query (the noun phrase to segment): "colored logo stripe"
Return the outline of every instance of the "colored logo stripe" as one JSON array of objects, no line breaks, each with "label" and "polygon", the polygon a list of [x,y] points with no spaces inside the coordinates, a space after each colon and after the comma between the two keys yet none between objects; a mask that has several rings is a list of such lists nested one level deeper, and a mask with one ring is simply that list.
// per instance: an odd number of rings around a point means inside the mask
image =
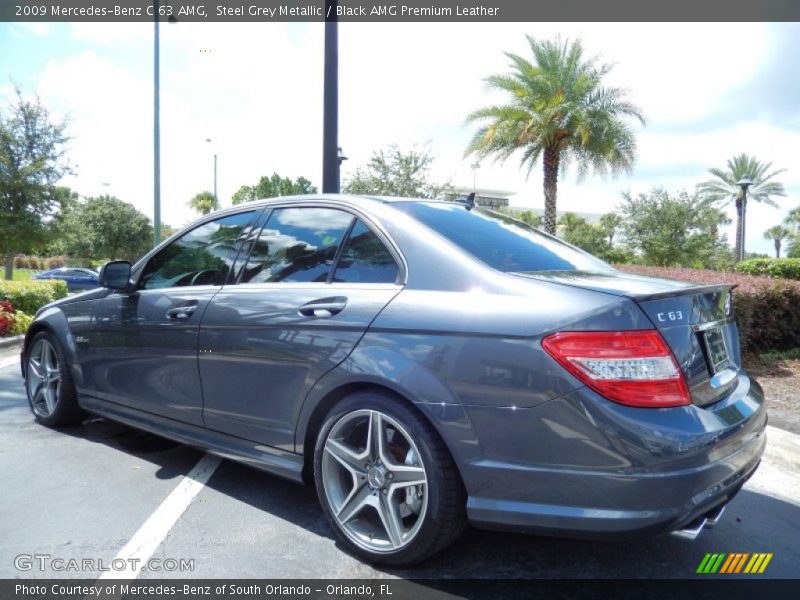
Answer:
[{"label": "colored logo stripe", "polygon": [[696,571],[697,573],[706,574],[712,574],[716,573],[725,574],[736,574],[740,573],[753,574],[762,574],[773,557],[773,553],[706,553]]},{"label": "colored logo stripe", "polygon": [[707,574],[716,573],[726,555],[725,553],[707,553],[696,572],[699,573],[703,573]]},{"label": "colored logo stripe", "polygon": [[771,559],[774,553],[754,553],[751,559],[744,571],[744,573],[763,573]]}]

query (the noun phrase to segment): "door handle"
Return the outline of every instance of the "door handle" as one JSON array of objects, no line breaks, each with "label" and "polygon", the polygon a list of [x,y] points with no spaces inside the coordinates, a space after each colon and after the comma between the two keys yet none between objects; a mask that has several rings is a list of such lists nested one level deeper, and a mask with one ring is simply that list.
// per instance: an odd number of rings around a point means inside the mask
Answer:
[{"label": "door handle", "polygon": [[188,319],[197,308],[197,305],[189,305],[187,306],[177,307],[169,309],[166,313],[166,318],[173,320],[184,320]]},{"label": "door handle", "polygon": [[308,317],[329,317],[340,313],[345,307],[348,299],[344,297],[334,297],[332,298],[325,298],[309,302],[298,309],[300,315]]}]

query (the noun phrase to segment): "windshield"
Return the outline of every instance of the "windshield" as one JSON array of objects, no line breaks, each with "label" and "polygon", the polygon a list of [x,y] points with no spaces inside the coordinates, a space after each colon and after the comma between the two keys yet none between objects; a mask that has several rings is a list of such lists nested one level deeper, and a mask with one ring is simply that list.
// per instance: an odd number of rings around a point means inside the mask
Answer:
[{"label": "windshield", "polygon": [[562,242],[522,222],[501,214],[476,207],[469,212],[462,204],[437,202],[401,202],[394,205],[490,266],[504,272],[569,271],[614,271],[611,266],[597,258]]}]

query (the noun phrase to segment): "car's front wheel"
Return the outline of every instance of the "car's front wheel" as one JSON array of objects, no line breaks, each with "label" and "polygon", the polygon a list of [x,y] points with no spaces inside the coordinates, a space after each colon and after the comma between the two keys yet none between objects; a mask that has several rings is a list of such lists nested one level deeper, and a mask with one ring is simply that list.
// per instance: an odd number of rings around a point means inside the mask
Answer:
[{"label": "car's front wheel", "polygon": [[40,331],[30,342],[26,356],[26,390],[31,409],[37,422],[52,427],[76,424],[81,421],[82,413],[78,406],[76,392],[65,357],[55,337],[49,331]]},{"label": "car's front wheel", "polygon": [[349,396],[334,407],[323,426],[316,444],[314,467],[317,492],[328,518],[341,541],[354,553],[372,562],[398,566],[422,561],[451,543],[462,533],[466,525],[464,489],[454,463],[440,437],[427,420],[402,402],[388,395],[362,392]]}]

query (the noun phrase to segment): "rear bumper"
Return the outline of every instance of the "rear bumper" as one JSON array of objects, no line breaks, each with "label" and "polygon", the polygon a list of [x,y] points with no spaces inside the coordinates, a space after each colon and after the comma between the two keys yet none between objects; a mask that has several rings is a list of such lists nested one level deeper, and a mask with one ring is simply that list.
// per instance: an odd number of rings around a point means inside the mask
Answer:
[{"label": "rear bumper", "polygon": [[766,444],[766,416],[761,388],[743,374],[735,391],[726,399],[708,408],[693,406],[664,409],[636,409],[611,403],[585,388],[533,409],[474,408],[467,411],[482,448],[481,457],[464,466],[463,473],[468,492],[468,515],[474,526],[588,538],[640,537],[676,530],[731,499],[756,469]]}]

